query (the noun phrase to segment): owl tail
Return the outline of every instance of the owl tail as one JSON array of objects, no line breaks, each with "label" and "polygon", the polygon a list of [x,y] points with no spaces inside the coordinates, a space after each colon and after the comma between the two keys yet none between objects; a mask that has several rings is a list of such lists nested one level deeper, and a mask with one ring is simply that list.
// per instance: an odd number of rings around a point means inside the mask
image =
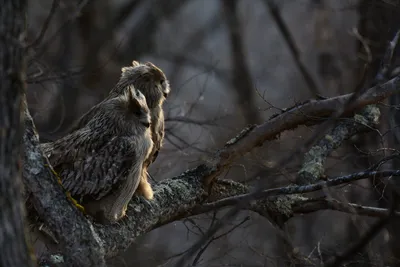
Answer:
[{"label": "owl tail", "polygon": [[116,220],[120,219],[124,214],[126,208],[129,202],[132,198],[134,193],[138,187],[141,178],[142,168],[142,162],[138,161],[133,164],[126,180],[121,186],[119,190],[118,195],[111,209],[111,215]]}]

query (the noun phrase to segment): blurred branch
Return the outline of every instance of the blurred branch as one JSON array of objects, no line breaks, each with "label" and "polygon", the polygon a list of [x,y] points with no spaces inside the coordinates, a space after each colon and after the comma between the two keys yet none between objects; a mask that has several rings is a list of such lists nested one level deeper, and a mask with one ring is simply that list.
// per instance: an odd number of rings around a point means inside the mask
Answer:
[{"label": "blurred branch", "polygon": [[391,207],[386,216],[383,217],[374,224],[361,238],[352,244],[346,249],[341,253],[328,259],[323,265],[325,267],[337,267],[347,260],[353,257],[373,239],[390,221],[393,217],[395,210],[396,204],[392,203]]},{"label": "blurred branch", "polygon": [[216,64],[208,63],[189,56],[182,53],[177,54],[171,51],[166,50],[162,53],[157,53],[156,56],[162,59],[178,62],[182,64],[188,65],[193,67],[200,68],[207,72],[215,73],[218,78],[222,80],[221,81],[226,83],[230,83],[230,78],[229,74],[226,70],[222,70],[216,67]]},{"label": "blurred branch", "polygon": [[124,3],[123,3],[121,8],[119,8],[119,12],[116,12],[116,13],[113,24],[114,26],[121,25],[128,16],[136,9],[137,9],[140,4],[142,4],[143,0],[131,0]]},{"label": "blurred branch", "polygon": [[[184,64],[187,58],[180,55],[194,54],[191,52],[196,50],[203,45],[205,39],[219,29],[222,21],[221,16],[214,14],[211,19],[207,21],[205,25],[190,34],[182,48],[183,49],[179,49],[180,53],[172,56],[170,60],[173,65],[169,75],[171,84],[174,84],[178,77],[180,76],[181,72],[185,65]],[[171,55],[171,52],[167,51],[163,51],[159,54],[164,55]],[[177,95],[180,93],[178,92],[175,94]]]},{"label": "blurred branch", "polygon": [[237,5],[238,1],[234,0],[221,0],[225,15],[226,22],[229,32],[232,72],[231,76],[232,82],[232,86],[236,91],[237,102],[247,123],[260,123],[262,119],[257,109],[257,105],[254,99],[255,88],[247,62],[243,40],[241,27],[237,10]]},{"label": "blurred branch", "polygon": [[202,126],[212,126],[219,127],[222,125],[217,121],[223,119],[225,116],[218,117],[210,120],[200,120],[188,118],[185,116],[176,116],[174,117],[169,117],[165,119],[165,122],[176,122],[188,124],[192,124]]},{"label": "blurred branch", "polygon": [[55,33],[44,42],[41,43],[40,46],[35,52],[35,53],[31,56],[36,58],[36,59],[40,58],[42,54],[46,51],[48,46],[54,41],[58,38],[55,38],[60,34],[62,30],[66,27],[78,17],[81,15],[82,10],[90,0],[81,0],[81,1],[77,6],[73,12],[67,18],[63,23],[55,32]]},{"label": "blurred branch", "polygon": [[307,68],[300,58],[300,53],[296,43],[288,27],[284,21],[276,3],[272,0],[263,0],[263,2],[266,6],[270,14],[277,25],[294,59],[297,67],[302,75],[309,89],[315,97],[321,94],[321,90],[318,86],[317,83],[307,69]]},{"label": "blurred branch", "polygon": [[28,45],[27,45],[26,49],[33,48],[31,47],[35,47],[40,44],[43,39],[51,21],[59,4],[60,1],[58,0],[53,0],[51,8],[47,17],[43,25],[39,34],[35,40]]},{"label": "blurred branch", "polygon": [[[344,203],[334,199],[326,199],[326,196],[321,198],[313,199],[307,199],[303,201],[300,201],[292,206],[294,213],[299,214],[306,214],[323,210],[330,210],[339,211],[352,214],[361,216],[365,216],[379,218],[386,217],[389,211],[388,209],[382,208],[365,206],[357,204],[351,203]],[[396,211],[393,215],[400,218],[400,212]]]},{"label": "blurred branch", "polygon": [[199,262],[203,254],[207,249],[211,243],[223,237],[228,235],[236,229],[242,225],[246,222],[250,220],[250,216],[246,216],[242,221],[227,231],[221,234],[210,239],[205,245],[199,252],[195,257],[193,261],[192,266],[196,266]]},{"label": "blurred branch", "polygon": [[[172,0],[168,1],[152,0],[140,1],[142,3],[138,5],[133,5],[133,12],[129,15],[135,18],[135,22],[128,25],[133,25],[123,34],[126,38],[123,42],[125,43],[121,49],[117,53],[118,61],[126,63],[126,59],[136,58],[150,51],[154,48],[153,40],[152,40],[161,21],[178,13],[183,6],[189,2],[189,0]],[[124,6],[119,13],[122,14]],[[116,19],[116,23],[122,20]]]},{"label": "blurred branch", "polygon": [[[61,105],[53,105],[49,107],[49,116],[45,127],[40,127],[43,132],[52,134],[61,132],[72,123],[76,116],[76,109],[81,90],[79,89],[80,85],[73,77],[68,77],[70,78],[61,80],[56,94],[55,99],[59,101]],[[53,68],[63,73],[67,73],[72,64],[71,59],[75,57],[76,51],[74,48],[73,27],[70,23],[66,23],[61,31],[60,38],[62,44],[59,48],[55,57],[56,67]],[[59,17],[61,21],[65,21],[65,13],[62,13]]]}]

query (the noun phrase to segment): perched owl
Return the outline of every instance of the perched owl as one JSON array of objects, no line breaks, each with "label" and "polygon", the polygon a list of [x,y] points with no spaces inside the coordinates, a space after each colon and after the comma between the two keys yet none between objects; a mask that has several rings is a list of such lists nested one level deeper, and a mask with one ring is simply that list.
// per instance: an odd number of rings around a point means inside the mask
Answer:
[{"label": "perched owl", "polygon": [[93,115],[82,128],[77,129],[60,139],[50,143],[41,144],[41,148],[60,177],[64,188],[69,191],[74,198],[81,202],[87,213],[102,221],[116,222],[124,216],[127,206],[138,186],[145,169],[144,162],[149,156],[153,148],[150,126],[151,122],[150,112],[143,94],[132,86],[128,86],[124,92],[116,97],[110,98],[100,103]]},{"label": "perched owl", "polygon": [[[151,163],[154,162],[162,145],[164,137],[164,115],[162,107],[163,103],[170,92],[169,82],[162,70],[157,67],[153,64],[149,62],[142,64],[136,61],[132,61],[132,66],[127,67],[123,67],[120,79],[103,102],[111,98],[124,94],[127,86],[132,85],[143,93],[146,98],[147,104],[150,110],[151,118],[151,129],[152,139],[154,144],[153,149],[145,163],[146,170]],[[79,119],[71,130],[75,130],[84,127],[89,120],[93,117],[101,103],[91,109]],[[153,197],[153,192],[147,180],[147,176],[140,182],[137,193],[143,195],[146,199],[151,200]]]}]

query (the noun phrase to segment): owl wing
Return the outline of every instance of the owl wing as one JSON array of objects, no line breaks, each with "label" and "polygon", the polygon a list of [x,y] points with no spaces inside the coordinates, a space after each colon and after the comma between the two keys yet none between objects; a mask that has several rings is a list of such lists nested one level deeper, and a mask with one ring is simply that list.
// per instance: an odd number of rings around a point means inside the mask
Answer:
[{"label": "owl wing", "polygon": [[[99,145],[85,145],[84,141],[78,140],[74,143],[66,142],[62,142],[51,148],[49,144],[44,144],[44,150],[54,168],[58,173],[62,181],[64,188],[70,192],[73,196],[90,196],[96,199],[99,199],[107,194],[112,190],[114,186],[125,180],[128,173],[132,165],[137,159],[137,155],[135,152],[135,141],[128,137],[112,137],[110,140]],[[96,139],[89,142],[96,142]]]},{"label": "owl wing", "polygon": [[101,103],[98,104],[94,106],[74,122],[70,128],[68,129],[68,133],[72,133],[72,132],[84,127],[96,114],[98,111],[99,107]]}]

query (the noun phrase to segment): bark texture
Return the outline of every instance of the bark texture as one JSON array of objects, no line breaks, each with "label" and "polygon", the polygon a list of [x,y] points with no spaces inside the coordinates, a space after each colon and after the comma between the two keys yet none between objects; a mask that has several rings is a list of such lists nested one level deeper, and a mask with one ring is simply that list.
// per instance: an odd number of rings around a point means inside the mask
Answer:
[{"label": "bark texture", "polygon": [[[245,185],[231,181],[221,181],[215,179],[237,160],[256,147],[275,138],[284,131],[294,129],[300,125],[312,125],[322,121],[321,117],[330,116],[352,98],[352,94],[321,100],[313,100],[302,103],[283,111],[262,124],[248,127],[226,143],[224,147],[218,150],[211,159],[195,168],[187,171],[176,177],[166,179],[154,185],[155,199],[148,202],[138,198],[132,200],[129,205],[126,216],[120,223],[113,225],[104,225],[93,223],[69,202],[47,160],[38,146],[39,138],[27,107],[25,107],[25,133],[24,137],[25,151],[24,171],[23,175],[27,190],[32,195],[30,202],[33,203],[39,216],[55,235],[59,243],[59,254],[48,257],[49,262],[58,266],[102,266],[105,259],[112,257],[123,251],[139,236],[167,223],[194,215],[217,209],[242,203],[243,208],[252,210],[282,226],[295,213],[302,211],[298,209],[300,201],[303,204],[310,202],[300,194],[317,191],[327,186],[334,186],[373,176],[400,176],[400,171],[385,173],[363,172],[305,186],[292,186],[261,191],[255,191]],[[375,103],[399,91],[400,77],[396,77],[383,84],[370,88],[347,108],[345,114],[348,116],[370,104]],[[325,206],[332,207],[328,202],[322,202]],[[312,209],[320,204],[315,202]]]},{"label": "bark texture", "polygon": [[91,223],[83,215],[68,199],[66,194],[58,182],[53,170],[48,161],[43,155],[39,145],[39,139],[32,119],[26,106],[25,111],[25,133],[23,137],[25,153],[23,173],[24,182],[27,190],[30,193],[28,203],[32,204],[42,219],[51,229],[60,243],[65,259],[62,259],[66,266],[105,266],[104,255],[101,245]]},{"label": "bark texture", "polygon": [[21,39],[24,29],[24,19],[26,2],[22,0],[2,0],[0,4],[0,109],[0,266],[17,267],[33,266],[32,255],[25,236],[26,231],[24,222],[25,212],[23,204],[21,191],[22,187],[21,178],[21,142],[23,130],[23,125],[21,122],[21,97],[24,91],[23,72],[24,74],[23,50]]}]

